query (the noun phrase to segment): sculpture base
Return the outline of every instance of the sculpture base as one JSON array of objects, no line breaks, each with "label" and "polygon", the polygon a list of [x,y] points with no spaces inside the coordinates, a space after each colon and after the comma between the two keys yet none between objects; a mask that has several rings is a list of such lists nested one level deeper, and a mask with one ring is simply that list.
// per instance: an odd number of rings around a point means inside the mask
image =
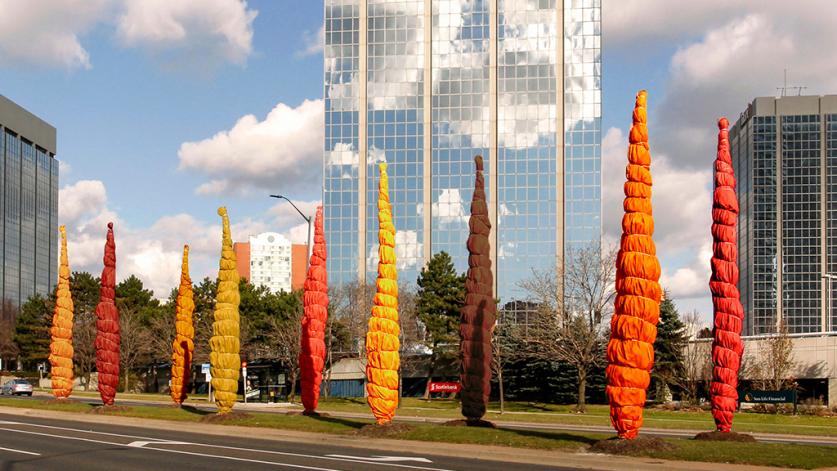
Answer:
[{"label": "sculpture base", "polygon": [[734,432],[728,432],[712,431],[710,432],[706,432],[698,433],[694,438],[695,440],[716,441],[742,442],[747,443],[753,443],[758,441],[751,435]]},{"label": "sculpture base", "polygon": [[623,439],[616,437],[596,442],[590,447],[589,451],[595,453],[603,453],[619,455],[637,456],[641,456],[651,452],[668,451],[676,449],[676,446],[660,438],[655,437],[640,436],[634,439]]},{"label": "sculpture base", "polygon": [[130,410],[130,408],[126,406],[116,405],[100,405],[92,408],[86,413],[95,414],[100,414],[104,415],[116,413],[121,412],[125,412]]},{"label": "sculpture base", "polygon": [[252,416],[246,413],[233,411],[225,414],[211,413],[201,417],[200,422],[209,423],[226,423],[249,418]]},{"label": "sculpture base", "polygon": [[414,429],[414,427],[407,424],[399,423],[397,424],[391,422],[383,425],[375,424],[366,425],[356,431],[356,434],[361,436],[375,438],[384,438],[397,437]]}]

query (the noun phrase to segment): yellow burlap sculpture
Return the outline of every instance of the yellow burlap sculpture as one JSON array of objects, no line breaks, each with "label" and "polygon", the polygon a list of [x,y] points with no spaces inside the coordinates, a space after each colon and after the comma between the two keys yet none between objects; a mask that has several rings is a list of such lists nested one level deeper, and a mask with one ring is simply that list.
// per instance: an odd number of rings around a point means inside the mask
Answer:
[{"label": "yellow burlap sculpture", "polygon": [[219,207],[218,214],[222,217],[223,225],[222,253],[219,265],[218,284],[212,331],[210,360],[211,384],[215,392],[215,400],[218,414],[230,413],[237,399],[240,359],[240,342],[239,305],[240,300],[239,287],[239,277],[236,266],[236,258],[233,248],[227,211],[225,207]]},{"label": "yellow burlap sculpture", "polygon": [[194,337],[193,314],[195,308],[192,285],[189,273],[189,265],[188,260],[189,246],[184,244],[180,283],[176,300],[176,314],[175,318],[176,336],[172,344],[171,396],[174,402],[179,405],[187,398],[194,345],[193,341]]},{"label": "yellow burlap sculpture", "polygon": [[73,359],[74,351],[72,342],[73,338],[73,324],[74,308],[70,288],[70,271],[68,261],[65,225],[61,225],[59,229],[61,237],[61,245],[59,275],[56,301],[51,330],[50,328],[51,337],[49,361],[51,365],[52,393],[56,398],[63,399],[69,397],[72,391],[74,379],[73,372]]},{"label": "yellow burlap sculpture", "polygon": [[368,403],[379,426],[391,422],[398,404],[400,349],[399,335],[400,331],[398,311],[398,291],[395,246],[395,229],[392,218],[392,210],[388,193],[388,178],[386,170],[386,163],[379,164],[380,174],[378,203],[379,235],[379,250],[378,277],[376,283],[377,290],[374,300],[366,338],[367,362],[366,373],[368,381],[367,385]]}]

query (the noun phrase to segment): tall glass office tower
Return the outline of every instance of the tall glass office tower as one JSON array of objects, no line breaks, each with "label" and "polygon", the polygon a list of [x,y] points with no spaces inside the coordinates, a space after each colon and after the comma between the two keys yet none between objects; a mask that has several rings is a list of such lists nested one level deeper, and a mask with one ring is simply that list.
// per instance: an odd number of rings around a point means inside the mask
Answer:
[{"label": "tall glass office tower", "polygon": [[377,162],[387,161],[395,224],[399,279],[414,283],[421,268],[434,253],[448,251],[460,272],[467,269],[468,214],[474,181],[474,155],[485,157],[498,298],[505,304],[519,297],[518,281],[530,275],[532,269],[561,271],[565,251],[572,247],[600,243],[601,229],[601,44],[601,0],[325,0],[325,116],[324,197],[330,280],[337,283],[374,278],[377,259]]},{"label": "tall glass office tower", "polygon": [[49,296],[57,280],[58,236],[57,226],[59,162],[55,159],[56,139],[56,129],[1,95],[0,95],[0,215],[0,252],[4,260],[0,265],[0,294],[2,301],[0,312],[5,320],[12,320],[21,304],[34,294]]},{"label": "tall glass office tower", "polygon": [[748,335],[773,334],[781,322],[793,334],[834,332],[837,321],[837,211],[837,95],[755,98],[730,131],[731,148],[736,170],[740,209],[738,232],[741,300],[746,314],[744,332]]}]

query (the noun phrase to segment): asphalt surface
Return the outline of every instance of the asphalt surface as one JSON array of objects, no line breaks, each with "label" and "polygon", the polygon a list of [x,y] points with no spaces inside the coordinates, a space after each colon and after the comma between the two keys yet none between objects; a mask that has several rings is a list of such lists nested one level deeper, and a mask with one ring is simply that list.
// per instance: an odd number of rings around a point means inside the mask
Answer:
[{"label": "asphalt surface", "polygon": [[[520,430],[540,430],[612,434],[613,430],[610,426],[543,423],[530,423],[515,421],[508,421],[494,420],[493,422],[500,428]],[[750,433],[759,441],[769,443],[803,444],[823,446],[837,446],[837,438],[824,436],[783,434],[778,430],[774,433]],[[642,434],[664,438],[693,438],[699,431],[691,429],[664,429],[648,427],[643,427]],[[396,416],[395,421],[400,422],[441,423],[451,419],[444,418],[410,417]],[[364,419],[373,417],[369,414],[327,411],[329,415],[334,417]],[[160,402],[116,398],[120,404],[131,405],[161,406]],[[102,404],[98,398],[80,397],[73,397],[75,401],[97,404]],[[259,408],[251,412],[284,413],[288,411],[283,409]],[[212,404],[189,404],[199,409],[214,411],[216,407]],[[38,396],[33,397],[17,397],[22,400],[37,400]]]},{"label": "asphalt surface", "polygon": [[259,439],[252,437],[220,436],[185,433],[174,430],[158,430],[103,424],[97,424],[0,414],[0,471],[15,470],[118,470],[122,471],[145,470],[171,470],[175,471],[245,469],[249,471],[285,469],[327,471],[405,471],[418,470],[433,471],[456,470],[466,471],[489,470],[517,471],[570,470],[575,468],[538,466],[527,464],[393,452],[385,453],[377,450]]}]

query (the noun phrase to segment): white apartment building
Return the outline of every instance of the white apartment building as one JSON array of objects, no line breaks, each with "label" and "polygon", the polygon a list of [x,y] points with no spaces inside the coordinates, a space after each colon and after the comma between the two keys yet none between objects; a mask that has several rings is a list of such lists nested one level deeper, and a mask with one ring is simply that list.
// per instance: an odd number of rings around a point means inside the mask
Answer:
[{"label": "white apartment building", "polygon": [[250,249],[250,282],[256,286],[262,285],[274,292],[285,291],[290,293],[292,286],[292,243],[281,234],[273,232],[267,232],[249,237]]}]

